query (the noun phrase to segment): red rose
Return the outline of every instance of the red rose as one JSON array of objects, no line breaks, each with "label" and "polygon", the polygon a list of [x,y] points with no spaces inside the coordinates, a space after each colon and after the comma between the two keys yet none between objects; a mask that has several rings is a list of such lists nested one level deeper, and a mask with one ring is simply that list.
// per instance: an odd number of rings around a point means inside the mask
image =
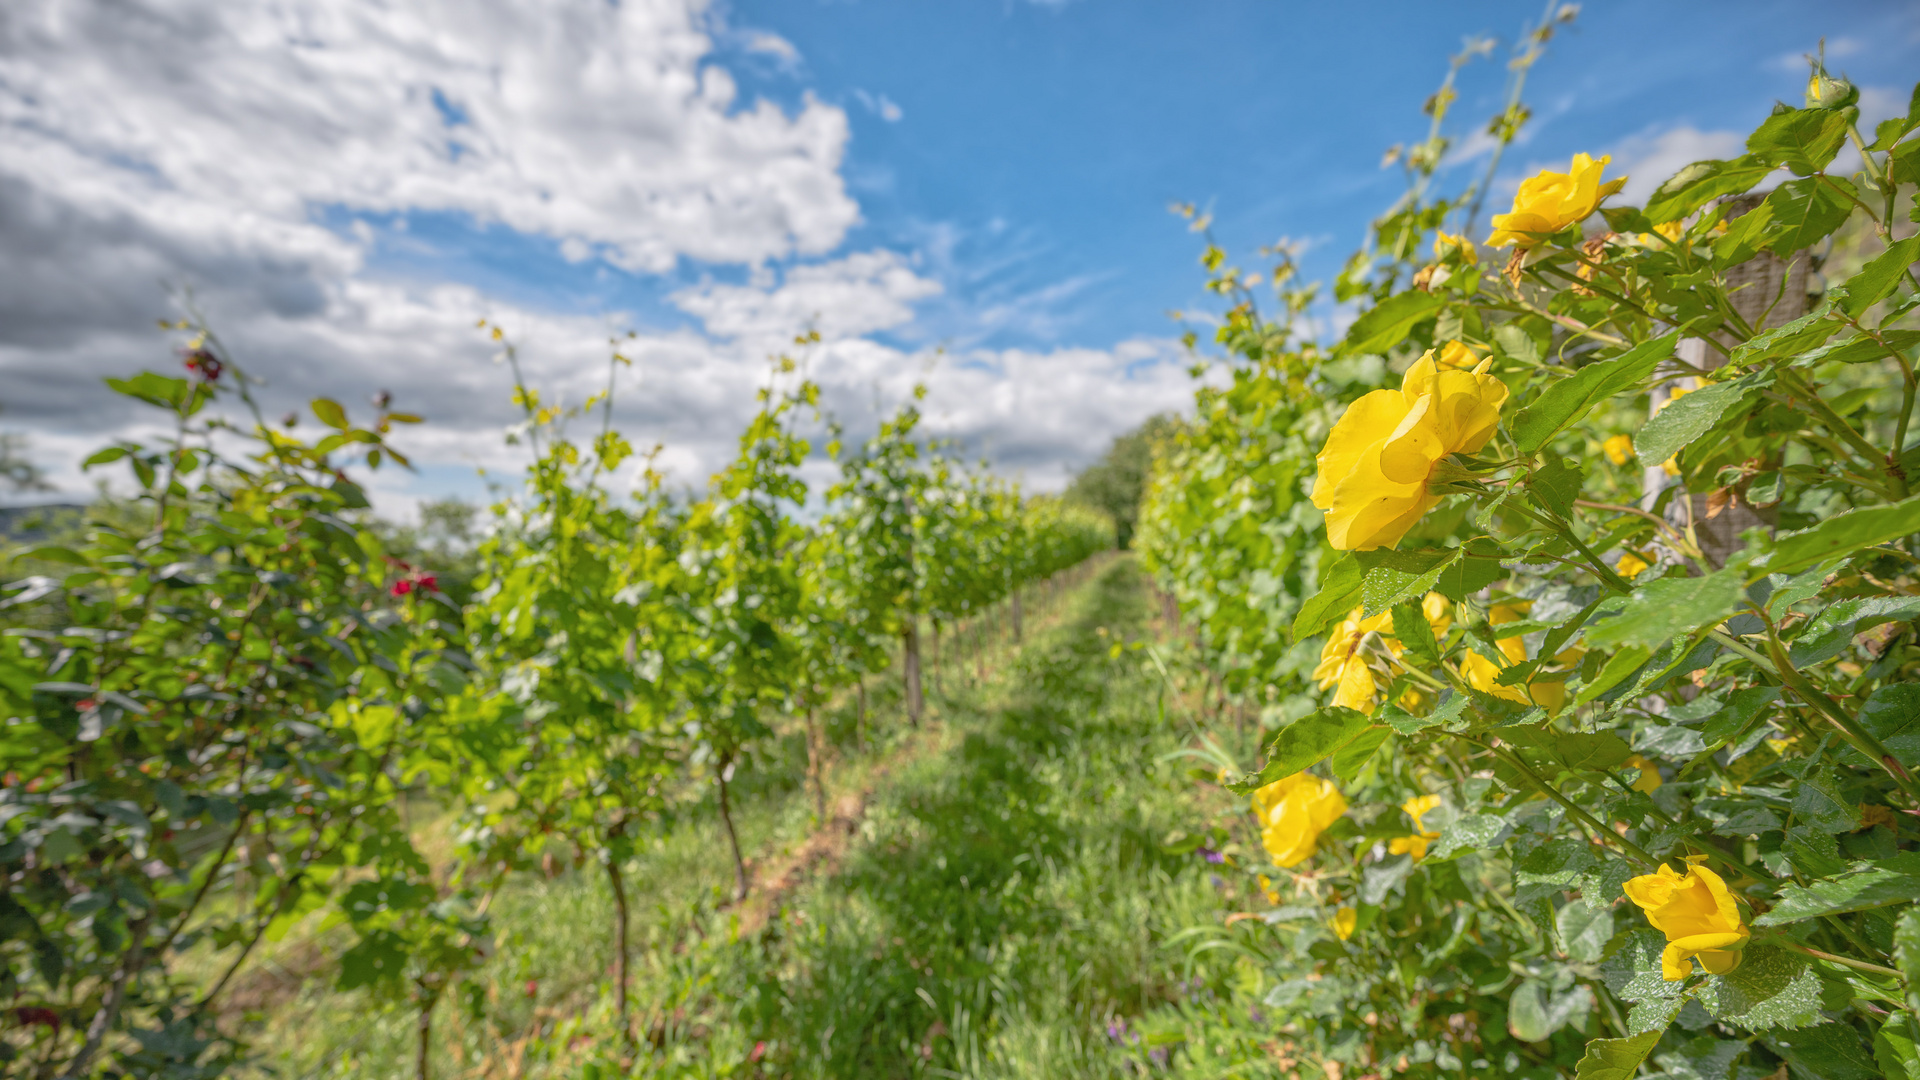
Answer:
[{"label": "red rose", "polygon": [[416,585],[425,592],[438,592],[437,579],[436,575],[421,575],[416,578]]},{"label": "red rose", "polygon": [[395,597],[403,596],[411,592],[413,588],[413,583],[409,580],[405,579],[401,579],[394,582],[390,588],[390,594]]}]

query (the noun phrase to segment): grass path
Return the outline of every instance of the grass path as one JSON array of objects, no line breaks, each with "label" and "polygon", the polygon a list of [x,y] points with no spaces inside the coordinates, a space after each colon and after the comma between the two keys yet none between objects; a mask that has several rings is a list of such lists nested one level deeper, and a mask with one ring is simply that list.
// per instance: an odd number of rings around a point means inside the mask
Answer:
[{"label": "grass path", "polygon": [[[726,861],[716,830],[699,818],[677,824],[635,865],[635,1044],[621,1039],[610,1008],[605,877],[589,869],[530,883],[500,898],[501,950],[476,991],[441,1008],[436,1076],[1107,1077],[1159,1072],[1155,1032],[1181,1029],[1181,1011],[1225,993],[1239,969],[1232,949],[1188,955],[1181,931],[1212,924],[1245,903],[1196,856],[1169,853],[1165,837],[1204,818],[1211,795],[1165,755],[1180,747],[1183,728],[1163,722],[1142,655],[1124,646],[1150,634],[1145,586],[1131,559],[1112,559],[1065,600],[1064,610],[982,686],[964,686],[950,665],[935,722],[916,734],[881,719],[882,744],[869,758],[846,758],[835,771],[830,822],[811,822],[810,799],[773,760],[761,763],[762,788],[743,804],[743,830],[757,852],[755,894],[738,907],[725,903]],[[406,1076],[410,1017],[330,992],[316,979],[264,1020],[282,1075]]]}]

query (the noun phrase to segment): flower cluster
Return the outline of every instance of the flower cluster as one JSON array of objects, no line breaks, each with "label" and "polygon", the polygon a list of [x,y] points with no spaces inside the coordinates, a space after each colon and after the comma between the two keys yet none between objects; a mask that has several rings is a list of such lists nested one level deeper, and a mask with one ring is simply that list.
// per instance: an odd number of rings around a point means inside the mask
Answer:
[{"label": "flower cluster", "polygon": [[[1405,647],[1387,632],[1392,624],[1391,611],[1365,618],[1363,607],[1356,607],[1329,637],[1313,675],[1321,689],[1337,688],[1332,704],[1371,714],[1376,706],[1375,697],[1379,678],[1368,649],[1369,637],[1377,641],[1386,654],[1397,660]],[[1438,593],[1429,593],[1422,602],[1423,611],[1436,637],[1444,636],[1451,626],[1451,603]]]}]

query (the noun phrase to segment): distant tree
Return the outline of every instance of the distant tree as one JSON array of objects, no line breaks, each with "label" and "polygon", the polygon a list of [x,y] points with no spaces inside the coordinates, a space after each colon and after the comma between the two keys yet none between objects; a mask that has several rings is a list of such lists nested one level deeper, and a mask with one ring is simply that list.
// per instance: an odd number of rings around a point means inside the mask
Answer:
[{"label": "distant tree", "polygon": [[1128,549],[1137,522],[1140,504],[1156,441],[1174,430],[1180,423],[1174,414],[1158,414],[1148,418],[1138,427],[1115,438],[1107,453],[1076,476],[1065,493],[1067,498],[1107,513],[1114,521],[1118,547]]}]

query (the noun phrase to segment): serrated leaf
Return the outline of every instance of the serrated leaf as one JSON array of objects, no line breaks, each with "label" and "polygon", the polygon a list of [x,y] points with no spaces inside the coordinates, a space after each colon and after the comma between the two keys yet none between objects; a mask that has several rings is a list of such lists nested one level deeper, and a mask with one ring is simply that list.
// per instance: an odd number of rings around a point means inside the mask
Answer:
[{"label": "serrated leaf", "polygon": [[1609,990],[1618,998],[1631,1002],[1677,1000],[1685,986],[1681,981],[1669,982],[1663,978],[1661,958],[1666,943],[1664,935],[1652,930],[1636,930],[1628,933],[1621,945],[1601,963],[1601,976]]},{"label": "serrated leaf", "polygon": [[1767,573],[1792,573],[1829,559],[1909,535],[1920,530],[1920,495],[1899,502],[1844,511],[1810,528],[1786,534],[1778,538],[1764,563]]},{"label": "serrated leaf", "polygon": [[1831,767],[1810,770],[1795,787],[1794,810],[1799,819],[1809,825],[1831,833],[1852,832],[1861,826],[1860,808],[1850,797],[1838,774]]},{"label": "serrated leaf", "polygon": [[1411,600],[1394,605],[1393,610],[1394,637],[1400,641],[1409,656],[1418,661],[1437,663],[1439,659],[1438,644],[1421,602]]},{"label": "serrated leaf", "polygon": [[1747,147],[1752,157],[1776,166],[1783,165],[1799,176],[1806,177],[1821,171],[1830,163],[1846,139],[1850,116],[1845,110],[1827,109],[1787,109],[1770,115],[1748,138]]},{"label": "serrated leaf", "polygon": [[1894,293],[1906,278],[1908,268],[1920,258],[1920,236],[1914,236],[1894,243],[1885,251],[1867,263],[1845,283],[1847,293],[1846,310],[1857,318],[1864,314],[1876,303]]},{"label": "serrated leaf", "polygon": [[1754,926],[1782,925],[1824,915],[1871,909],[1897,903],[1920,901],[1920,854],[1909,853],[1895,858],[1901,861],[1894,865],[1858,863],[1848,873],[1813,881],[1804,886],[1788,883],[1781,888],[1779,898],[1774,907],[1754,920]]},{"label": "serrated leaf", "polygon": [[1844,179],[1830,176],[1819,176],[1788,181],[1767,197],[1780,229],[1766,243],[1767,249],[1785,255],[1813,246],[1836,230],[1851,214],[1854,204],[1839,188],[1852,192],[1852,185]]},{"label": "serrated leaf", "polygon": [[1506,571],[1500,560],[1505,556],[1497,544],[1483,538],[1475,538],[1462,546],[1460,557],[1443,569],[1432,590],[1457,603],[1505,576]]},{"label": "serrated leaf", "polygon": [[1804,1076],[1812,1080],[1880,1080],[1882,1074],[1856,1029],[1850,1024],[1835,1021],[1799,1030],[1766,1036],[1763,1041],[1768,1048],[1788,1061],[1796,1078]]},{"label": "serrated leaf", "polygon": [[1452,723],[1460,718],[1470,700],[1466,695],[1447,691],[1448,695],[1434,710],[1424,717],[1414,716],[1393,705],[1383,705],[1378,717],[1400,734],[1411,735],[1427,729]]},{"label": "serrated leaf", "polygon": [[1590,1040],[1576,1067],[1576,1080],[1630,1080],[1664,1033],[1664,1026],[1627,1038]]},{"label": "serrated leaf", "polygon": [[1578,963],[1595,963],[1601,960],[1606,946],[1614,934],[1614,920],[1610,905],[1582,899],[1570,902],[1561,908],[1555,917],[1555,928],[1560,940],[1560,949]]},{"label": "serrated leaf", "polygon": [[1442,296],[1418,290],[1413,290],[1394,295],[1360,315],[1349,331],[1341,347],[1346,354],[1384,354],[1402,342],[1419,323],[1436,316],[1446,302]]},{"label": "serrated leaf", "polygon": [[1684,218],[1716,198],[1745,192],[1766,178],[1775,168],[1770,162],[1750,157],[1736,159],[1695,162],[1682,169],[1658,188],[1645,206],[1646,217],[1654,224],[1662,224]]},{"label": "serrated leaf", "polygon": [[1354,553],[1356,560],[1363,570],[1361,593],[1364,616],[1372,617],[1398,604],[1423,598],[1433,590],[1441,573],[1461,556],[1461,549],[1435,549],[1400,551],[1392,548]]},{"label": "serrated leaf", "polygon": [[1292,636],[1296,642],[1318,635],[1330,624],[1340,620],[1361,603],[1364,570],[1351,552],[1343,553],[1322,570],[1319,589],[1305,600],[1291,627]]},{"label": "serrated leaf", "polygon": [[1597,698],[1641,669],[1652,656],[1652,650],[1644,646],[1625,646],[1613,652],[1593,679],[1583,684],[1576,698],[1575,704],[1584,704]]},{"label": "serrated leaf", "polygon": [[1637,389],[1659,363],[1672,355],[1680,333],[1676,331],[1643,343],[1616,357],[1583,367],[1573,375],[1550,384],[1535,402],[1517,414],[1509,428],[1521,454],[1535,454],[1556,434],[1583,415],[1599,402],[1630,389]]},{"label": "serrated leaf", "polygon": [[1553,771],[1588,772],[1607,772],[1619,767],[1633,752],[1624,740],[1609,732],[1567,732],[1552,728],[1541,729],[1516,727],[1501,730],[1498,735],[1532,764],[1550,766]]},{"label": "serrated leaf", "polygon": [[1529,478],[1528,485],[1541,504],[1560,517],[1567,518],[1580,494],[1584,476],[1578,466],[1557,454],[1549,453],[1540,466],[1534,469]]},{"label": "serrated leaf", "polygon": [[1726,570],[1700,577],[1666,577],[1635,590],[1617,616],[1588,626],[1584,634],[1588,648],[1607,649],[1623,646],[1657,647],[1679,634],[1686,634],[1730,616],[1744,596],[1743,580],[1737,572]]},{"label": "serrated leaf", "polygon": [[1821,980],[1800,955],[1778,946],[1755,943],[1744,949],[1740,965],[1727,975],[1708,976],[1698,993],[1698,999],[1715,1018],[1753,1031],[1803,1027],[1820,1022]]},{"label": "serrated leaf", "polygon": [[1916,1047],[1912,1028],[1908,1017],[1895,1011],[1875,1034],[1874,1045],[1875,1061],[1884,1076],[1897,1080],[1920,1080],[1920,1051]]},{"label": "serrated leaf", "polygon": [[1303,717],[1279,731],[1271,746],[1268,761],[1259,773],[1228,784],[1230,790],[1243,794],[1304,770],[1333,754],[1372,726],[1366,714],[1339,706],[1329,706]]},{"label": "serrated leaf", "polygon": [[1820,345],[1845,327],[1829,317],[1833,306],[1829,298],[1806,315],[1778,327],[1763,332],[1747,342],[1735,347],[1730,359],[1734,366],[1750,366],[1766,360],[1797,356]]},{"label": "serrated leaf", "polygon": [[1891,683],[1875,690],[1862,708],[1858,717],[1861,724],[1895,755],[1896,759],[1911,768],[1920,766],[1920,683]]},{"label": "serrated leaf", "polygon": [[1358,896],[1362,904],[1378,905],[1392,892],[1400,888],[1413,869],[1415,864],[1411,856],[1399,856],[1365,867]]},{"label": "serrated leaf", "polygon": [[1442,861],[1459,852],[1493,848],[1502,842],[1511,828],[1503,817],[1481,814],[1461,815],[1444,828],[1427,854],[1427,862]]},{"label": "serrated leaf", "polygon": [[1329,768],[1336,778],[1350,782],[1358,775],[1361,770],[1393,733],[1393,729],[1383,725],[1374,725],[1364,730],[1333,753],[1329,759]]},{"label": "serrated leaf", "polygon": [[1713,428],[1727,410],[1746,395],[1772,381],[1772,371],[1755,372],[1738,380],[1710,384],[1670,402],[1659,410],[1633,438],[1635,452],[1643,462],[1662,463]]},{"label": "serrated leaf", "polygon": [[1806,668],[1838,656],[1849,647],[1854,636],[1887,622],[1906,622],[1920,617],[1920,597],[1867,597],[1837,601],[1824,608],[1803,627],[1791,646],[1789,657],[1795,668]]}]

